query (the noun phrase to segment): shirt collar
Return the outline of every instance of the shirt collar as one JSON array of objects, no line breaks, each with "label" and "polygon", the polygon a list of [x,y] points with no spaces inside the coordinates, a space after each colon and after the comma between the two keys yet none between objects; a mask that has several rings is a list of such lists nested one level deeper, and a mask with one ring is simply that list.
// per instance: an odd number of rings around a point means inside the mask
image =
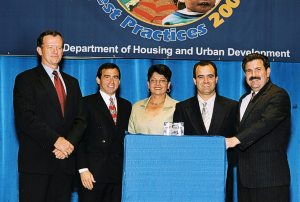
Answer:
[{"label": "shirt collar", "polygon": [[109,100],[111,96],[115,101],[116,97],[115,94],[111,95],[109,95],[100,89],[100,91],[99,91],[104,100]]},{"label": "shirt collar", "polygon": [[54,70],[58,72],[60,75],[60,70],[59,66],[55,69],[51,68],[48,66],[44,64],[42,64],[43,67],[47,73],[50,77],[50,78],[54,76],[53,74],[52,74]]},{"label": "shirt collar", "polygon": [[207,100],[206,101],[204,100],[197,94],[197,97],[200,104],[201,104],[205,102],[209,105],[213,103],[214,103],[216,96],[216,92],[214,95]]}]

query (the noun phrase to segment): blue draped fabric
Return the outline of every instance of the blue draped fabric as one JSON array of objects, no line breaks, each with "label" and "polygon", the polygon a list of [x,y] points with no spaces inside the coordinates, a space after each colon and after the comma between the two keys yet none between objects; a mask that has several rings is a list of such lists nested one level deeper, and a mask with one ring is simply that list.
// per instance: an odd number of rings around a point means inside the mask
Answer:
[{"label": "blue draped fabric", "polygon": [[[107,62],[115,62],[121,69],[121,84],[120,95],[133,103],[148,96],[148,92],[146,83],[148,67],[152,64],[157,63],[162,63],[168,65],[171,69],[173,73],[172,80],[172,89],[171,96],[180,101],[192,96],[195,94],[195,90],[192,78],[192,69],[196,61],[178,60],[160,60],[138,59],[91,59],[82,60],[66,59],[62,65],[64,71],[78,78],[83,95],[88,95],[97,91],[97,87],[95,79],[97,70],[100,64]],[[37,65],[38,61],[36,57],[0,56],[0,159],[0,201],[18,202],[18,175],[17,166],[18,144],[14,126],[13,103],[13,92],[14,80],[17,74],[25,70],[33,67]],[[273,82],[286,89],[290,95],[292,104],[292,133],[288,150],[288,157],[291,170],[291,186],[292,202],[297,202],[300,198],[300,160],[299,156],[300,152],[300,128],[299,123],[300,115],[298,107],[300,100],[299,85],[300,87],[300,63],[293,63],[273,62],[271,65],[271,78]],[[236,100],[245,92],[244,81],[244,76],[241,67],[241,62],[228,62],[216,61],[219,77],[217,90],[220,94]],[[77,196],[74,192],[73,202],[77,201]]]}]

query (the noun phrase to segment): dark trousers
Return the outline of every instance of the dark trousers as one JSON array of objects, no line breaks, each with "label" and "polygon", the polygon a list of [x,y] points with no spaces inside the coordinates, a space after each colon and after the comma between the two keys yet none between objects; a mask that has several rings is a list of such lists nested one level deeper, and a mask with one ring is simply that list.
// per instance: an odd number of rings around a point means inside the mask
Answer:
[{"label": "dark trousers", "polygon": [[226,195],[225,202],[233,202],[234,200],[234,180],[235,182],[234,173],[234,168],[236,167],[237,163],[237,153],[236,148],[232,148],[227,150],[227,154],[228,166],[226,182]]},{"label": "dark trousers", "polygon": [[72,187],[73,175],[57,174],[51,175],[39,174],[19,173],[19,201],[22,202],[70,202],[71,198]]},{"label": "dark trousers", "polygon": [[238,202],[289,202],[290,200],[290,187],[288,186],[265,187],[261,188],[249,188],[242,186],[240,182],[238,182]]},{"label": "dark trousers", "polygon": [[82,202],[120,202],[121,200],[121,196],[122,188],[121,184],[113,183],[99,183],[97,181],[94,185],[94,188],[91,190],[89,190],[81,186],[81,188],[79,192],[79,201]]}]

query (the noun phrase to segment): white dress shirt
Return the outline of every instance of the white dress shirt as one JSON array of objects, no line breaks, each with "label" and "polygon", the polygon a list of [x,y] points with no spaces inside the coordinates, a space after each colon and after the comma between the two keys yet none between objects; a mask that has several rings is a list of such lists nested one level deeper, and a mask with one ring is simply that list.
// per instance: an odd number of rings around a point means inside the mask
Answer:
[{"label": "white dress shirt", "polygon": [[109,95],[100,89],[100,91],[99,91],[108,108],[109,108],[110,103],[110,99],[112,96],[113,100],[114,104],[115,104],[116,110],[117,112],[117,100],[115,94],[111,95]]},{"label": "white dress shirt", "polygon": [[60,69],[58,66],[57,69],[54,69],[47,66],[43,64],[42,65],[43,67],[47,73],[51,80],[54,86],[54,78],[53,71],[57,71],[58,73],[58,75],[63,84],[66,95],[67,95],[67,90],[63,79],[60,73]]},{"label": "white dress shirt", "polygon": [[[253,91],[251,91],[248,95],[244,97],[241,103],[240,110],[240,121],[241,121],[245,112],[247,107],[251,100]],[[256,91],[254,96],[258,93],[258,91],[257,93]]]},{"label": "white dress shirt", "polygon": [[208,114],[208,122],[206,126],[206,131],[208,131],[210,126],[213,112],[214,106],[216,95],[215,93],[213,96],[206,101],[204,100],[198,95],[197,96],[200,108],[200,113],[202,112],[203,108],[203,103],[206,102],[207,104],[206,106]]}]

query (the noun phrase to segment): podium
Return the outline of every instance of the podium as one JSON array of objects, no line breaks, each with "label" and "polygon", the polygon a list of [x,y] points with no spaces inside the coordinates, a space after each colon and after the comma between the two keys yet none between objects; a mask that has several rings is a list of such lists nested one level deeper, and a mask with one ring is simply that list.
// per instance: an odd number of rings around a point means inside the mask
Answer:
[{"label": "podium", "polygon": [[124,164],[123,175],[122,202],[195,202],[221,202],[225,200],[225,193],[227,164],[225,140],[224,137],[216,136],[172,136],[144,135],[126,135],[124,143]]}]

